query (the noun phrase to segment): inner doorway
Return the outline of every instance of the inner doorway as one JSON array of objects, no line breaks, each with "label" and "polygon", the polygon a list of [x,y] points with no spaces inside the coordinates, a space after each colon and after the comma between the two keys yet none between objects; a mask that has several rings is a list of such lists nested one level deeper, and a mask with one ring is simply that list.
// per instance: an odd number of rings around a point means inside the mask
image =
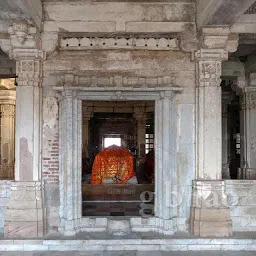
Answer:
[{"label": "inner doorway", "polygon": [[[82,168],[82,216],[86,217],[91,216],[154,216],[154,113],[155,105],[154,101],[83,101],[83,127]],[[147,204],[146,210],[141,208],[142,203]]]}]

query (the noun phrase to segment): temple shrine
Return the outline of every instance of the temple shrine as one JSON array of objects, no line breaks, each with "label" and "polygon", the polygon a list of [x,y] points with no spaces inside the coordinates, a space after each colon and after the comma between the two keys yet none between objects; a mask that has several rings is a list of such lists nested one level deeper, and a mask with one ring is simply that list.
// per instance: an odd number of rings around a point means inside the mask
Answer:
[{"label": "temple shrine", "polygon": [[79,251],[83,252],[156,251],[163,252],[201,250],[256,250],[256,203],[255,199],[256,185],[256,2],[252,0],[78,0],[7,0],[0,3],[0,251]]}]

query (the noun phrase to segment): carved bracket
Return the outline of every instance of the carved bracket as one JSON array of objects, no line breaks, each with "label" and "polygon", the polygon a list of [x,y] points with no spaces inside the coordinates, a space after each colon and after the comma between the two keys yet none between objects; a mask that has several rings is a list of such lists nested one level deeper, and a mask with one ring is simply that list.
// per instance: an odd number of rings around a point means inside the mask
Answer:
[{"label": "carved bracket", "polygon": [[4,39],[0,40],[2,50],[8,54],[11,59],[21,60],[22,59],[41,59],[45,57],[44,52],[40,49],[41,45],[40,34],[36,27],[31,26],[24,20],[14,21],[13,25],[8,28],[9,38]]}]

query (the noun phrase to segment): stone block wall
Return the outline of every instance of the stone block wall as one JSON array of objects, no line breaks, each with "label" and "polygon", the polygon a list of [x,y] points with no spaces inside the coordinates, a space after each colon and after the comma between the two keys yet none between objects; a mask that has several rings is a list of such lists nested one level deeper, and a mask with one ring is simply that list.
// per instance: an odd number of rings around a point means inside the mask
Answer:
[{"label": "stone block wall", "polygon": [[233,230],[235,232],[246,232],[255,231],[256,227],[256,180],[226,180],[226,187],[228,199],[228,203],[231,210],[231,215]]}]

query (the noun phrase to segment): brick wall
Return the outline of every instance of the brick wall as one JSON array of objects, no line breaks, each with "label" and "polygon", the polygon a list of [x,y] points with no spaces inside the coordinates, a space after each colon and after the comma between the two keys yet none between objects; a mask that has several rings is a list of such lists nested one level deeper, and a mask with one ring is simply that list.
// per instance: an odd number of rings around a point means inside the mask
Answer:
[{"label": "brick wall", "polygon": [[43,100],[43,141],[42,146],[43,144],[42,155],[42,178],[46,184],[59,183],[59,143],[58,110],[58,103],[57,98],[53,97],[44,97]]}]

